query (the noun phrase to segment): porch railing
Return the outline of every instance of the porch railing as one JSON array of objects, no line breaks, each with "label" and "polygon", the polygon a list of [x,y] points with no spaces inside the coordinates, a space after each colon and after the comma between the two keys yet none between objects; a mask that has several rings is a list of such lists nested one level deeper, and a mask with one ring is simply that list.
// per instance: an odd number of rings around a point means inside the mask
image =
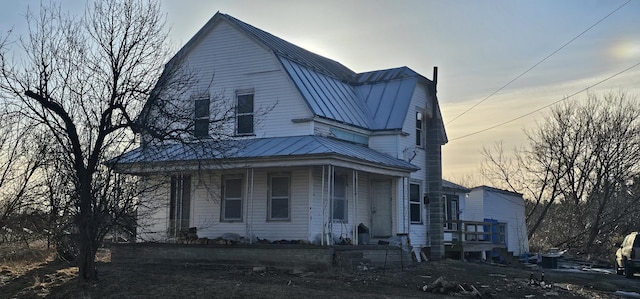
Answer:
[{"label": "porch railing", "polygon": [[505,232],[500,230],[500,225],[504,225],[497,222],[488,222],[457,220],[448,220],[444,222],[445,224],[444,234],[451,234],[451,241],[445,241],[445,245],[457,246],[460,251],[479,251],[490,250],[494,248],[505,247]]}]

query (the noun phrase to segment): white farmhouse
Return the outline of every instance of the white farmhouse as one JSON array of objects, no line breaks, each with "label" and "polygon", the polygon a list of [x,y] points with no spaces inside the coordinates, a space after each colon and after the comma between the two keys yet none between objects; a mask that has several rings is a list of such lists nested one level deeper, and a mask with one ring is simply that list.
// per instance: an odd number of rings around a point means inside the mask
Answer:
[{"label": "white farmhouse", "polygon": [[[115,161],[119,171],[142,176],[152,191],[142,200],[157,203],[158,209],[139,209],[140,214],[148,214],[138,233],[140,239],[162,241],[173,239],[180,232],[196,226],[199,237],[215,238],[227,233],[237,234],[254,243],[258,239],[281,240],[304,240],[320,245],[331,245],[346,241],[359,246],[358,225],[369,227],[370,243],[396,236],[409,240],[414,252],[428,247],[432,259],[444,257],[441,164],[441,147],[447,140],[436,94],[437,68],[430,80],[407,67],[356,73],[336,61],[315,54],[223,13],[216,13],[176,55],[166,66],[166,73],[180,73],[179,68],[193,72],[198,83],[178,96],[161,93],[151,99],[140,118],[147,125],[162,126],[191,135],[191,142],[152,142],[151,135],[142,131],[143,146],[125,154]],[[154,105],[160,99],[191,111],[190,118],[177,123],[163,118]],[[227,119],[226,124],[214,123],[214,119]],[[229,111],[228,117],[220,117],[220,111]]]}]

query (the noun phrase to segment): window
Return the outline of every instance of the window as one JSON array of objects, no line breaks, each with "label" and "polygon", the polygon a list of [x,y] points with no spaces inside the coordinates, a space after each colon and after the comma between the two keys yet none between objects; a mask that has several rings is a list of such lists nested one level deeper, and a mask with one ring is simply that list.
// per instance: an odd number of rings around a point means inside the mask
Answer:
[{"label": "window", "polygon": [[268,220],[289,220],[290,218],[289,214],[290,196],[290,176],[286,175],[272,175],[269,179],[269,199]]},{"label": "window", "polygon": [[236,135],[250,135],[254,134],[254,94],[237,94],[236,119]]},{"label": "window", "polygon": [[223,186],[223,195],[221,219],[223,221],[242,221],[242,177],[234,177],[232,178],[224,178],[222,188]]},{"label": "window", "polygon": [[333,211],[332,216],[333,220],[337,220],[347,222],[347,212],[346,183],[346,176],[342,175],[337,175],[334,177],[333,196]]},{"label": "window", "polygon": [[193,135],[196,137],[209,137],[209,132],[210,100],[208,96],[196,98],[194,105],[194,128]]},{"label": "window", "polygon": [[420,197],[421,192],[420,191],[420,184],[411,183],[409,188],[410,212],[410,219],[411,223],[422,223],[422,207]]},{"label": "window", "polygon": [[421,147],[425,146],[424,145],[423,138],[423,113],[421,112],[416,112],[416,133],[415,138],[416,146]]},{"label": "window", "polygon": [[458,223],[455,221],[459,220],[459,200],[458,195],[443,195],[443,201],[445,221],[444,228],[451,230],[458,230]]},{"label": "window", "polygon": [[502,244],[506,245],[506,223],[498,223],[498,235],[499,233],[498,240],[498,244]]},{"label": "window", "polygon": [[175,175],[171,177],[169,216],[169,236],[174,237],[180,232],[188,230],[190,223],[189,224],[190,204],[190,194],[191,178],[187,175]]}]

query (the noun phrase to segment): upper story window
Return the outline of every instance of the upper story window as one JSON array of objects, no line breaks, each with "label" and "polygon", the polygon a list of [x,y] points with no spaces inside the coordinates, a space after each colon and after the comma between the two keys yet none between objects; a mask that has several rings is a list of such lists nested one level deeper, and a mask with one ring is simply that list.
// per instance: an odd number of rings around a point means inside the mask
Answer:
[{"label": "upper story window", "polygon": [[193,135],[196,137],[208,137],[209,135],[210,100],[208,95],[196,98],[194,105],[194,126]]},{"label": "upper story window", "polygon": [[416,112],[416,125],[415,142],[416,146],[421,147],[425,146],[424,145],[424,123],[423,121],[424,115],[421,111],[417,111],[419,112]]},{"label": "upper story window", "polygon": [[254,135],[254,93],[237,93],[237,101],[235,118],[236,122],[236,135]]}]

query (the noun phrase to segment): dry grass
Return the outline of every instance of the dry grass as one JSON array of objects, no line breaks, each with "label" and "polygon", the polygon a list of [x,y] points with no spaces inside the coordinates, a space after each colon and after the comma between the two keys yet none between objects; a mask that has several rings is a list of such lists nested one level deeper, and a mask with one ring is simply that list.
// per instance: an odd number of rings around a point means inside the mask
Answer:
[{"label": "dry grass", "polygon": [[[400,298],[443,298],[439,296],[422,292],[421,287],[442,276],[448,280],[475,285],[483,291],[490,291],[493,298],[523,298],[529,294],[542,299],[549,290],[532,287],[528,284],[529,271],[513,268],[449,260],[426,263],[404,270],[342,272],[337,270],[313,273],[297,273],[269,268],[264,271],[255,271],[250,267],[193,264],[185,265],[128,265],[111,262],[110,251],[101,249],[96,256],[99,280],[88,284],[77,279],[78,268],[68,263],[53,259],[50,251],[30,247],[30,250],[17,251],[13,247],[11,254],[0,256],[0,298],[147,298]],[[640,278],[631,280],[614,275],[605,276],[600,274],[585,275],[556,272],[548,272],[546,277],[554,283],[568,285],[580,291],[555,290],[557,298],[616,298],[611,292],[617,290],[632,290],[640,288]]]}]

